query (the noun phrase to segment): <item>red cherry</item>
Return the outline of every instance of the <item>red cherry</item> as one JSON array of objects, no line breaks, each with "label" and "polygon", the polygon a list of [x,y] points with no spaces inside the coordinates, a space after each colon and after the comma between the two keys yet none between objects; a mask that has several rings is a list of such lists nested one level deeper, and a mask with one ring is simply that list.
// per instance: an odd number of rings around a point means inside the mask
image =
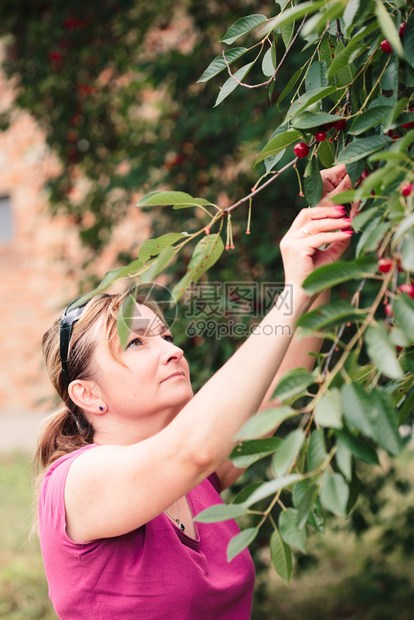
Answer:
[{"label": "red cherry", "polygon": [[406,23],[404,22],[403,21],[400,25],[399,30],[399,35],[402,39],[404,36],[405,29],[406,27]]},{"label": "red cherry", "polygon": [[327,136],[326,132],[324,131],[319,131],[315,134],[315,138],[317,142],[321,142],[325,140]]},{"label": "red cherry", "polygon": [[392,53],[393,51],[393,50],[390,43],[387,39],[384,39],[381,43],[380,45],[383,52],[388,53]]},{"label": "red cherry", "polygon": [[406,197],[410,196],[413,191],[414,187],[414,184],[410,182],[405,182],[400,186],[401,194],[405,197]]},{"label": "red cherry", "polygon": [[413,300],[414,298],[414,284],[410,284],[406,283],[399,286],[398,289],[401,293],[405,293],[409,295]]},{"label": "red cherry", "polygon": [[334,123],[334,128],[338,131],[344,130],[346,128],[347,122],[345,119],[340,119]]},{"label": "red cherry", "polygon": [[389,272],[393,266],[394,262],[392,259],[388,258],[380,258],[378,262],[378,268],[380,272],[385,274]]},{"label": "red cherry", "polygon": [[56,50],[49,53],[49,60],[54,63],[59,62],[62,60],[62,54],[60,51]]},{"label": "red cherry", "polygon": [[[413,127],[414,127],[414,122],[409,122],[402,125],[402,128],[409,129]],[[414,108],[410,108],[410,112],[414,112]]]},{"label": "red cherry", "polygon": [[303,158],[307,156],[309,152],[309,148],[307,144],[303,142],[299,142],[299,143],[295,145],[294,150],[293,148],[295,155],[299,158]]},{"label": "red cherry", "polygon": [[392,309],[392,305],[389,303],[387,303],[384,308],[386,316],[392,316],[393,312]]}]

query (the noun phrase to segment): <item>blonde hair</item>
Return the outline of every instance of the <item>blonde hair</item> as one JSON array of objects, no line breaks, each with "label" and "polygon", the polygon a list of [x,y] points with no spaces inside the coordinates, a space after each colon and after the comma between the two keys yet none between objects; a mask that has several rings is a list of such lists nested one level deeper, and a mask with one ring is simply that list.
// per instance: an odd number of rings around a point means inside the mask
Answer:
[{"label": "blonde hair", "polygon": [[[55,317],[51,327],[43,336],[42,347],[47,369],[52,383],[63,402],[64,406],[45,420],[38,439],[38,445],[34,459],[35,465],[44,472],[56,459],[77,449],[93,443],[94,428],[84,414],[83,410],[71,401],[63,378],[60,353],[60,326],[62,313]],[[96,332],[93,328],[102,316],[103,322],[102,327],[105,341],[110,353],[118,362],[122,363],[119,354],[120,350],[117,335],[117,322],[124,303],[133,295],[136,302],[147,306],[164,321],[162,314],[156,302],[144,293],[129,290],[123,293],[110,295],[104,294],[96,295],[86,305],[79,319],[74,323],[68,351],[68,372],[70,380],[91,378],[95,375],[92,361],[97,342]]]}]

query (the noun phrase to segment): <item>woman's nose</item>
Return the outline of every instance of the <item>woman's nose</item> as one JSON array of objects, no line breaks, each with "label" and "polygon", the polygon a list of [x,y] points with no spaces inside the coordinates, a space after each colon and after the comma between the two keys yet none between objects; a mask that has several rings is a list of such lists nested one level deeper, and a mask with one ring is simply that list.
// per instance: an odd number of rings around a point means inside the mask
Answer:
[{"label": "woman's nose", "polygon": [[162,353],[162,359],[163,363],[167,363],[171,360],[180,361],[184,355],[184,351],[173,343],[164,340],[164,347]]}]

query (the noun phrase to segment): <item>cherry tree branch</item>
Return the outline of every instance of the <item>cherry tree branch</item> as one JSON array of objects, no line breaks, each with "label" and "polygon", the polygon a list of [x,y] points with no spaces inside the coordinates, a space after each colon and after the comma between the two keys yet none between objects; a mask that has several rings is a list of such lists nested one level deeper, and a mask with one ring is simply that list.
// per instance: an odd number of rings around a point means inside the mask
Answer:
[{"label": "cherry tree branch", "polygon": [[292,161],[289,162],[279,170],[272,173],[271,178],[267,180],[267,181],[250,193],[232,205],[223,210],[224,213],[230,213],[231,211],[250,199],[271,183],[286,170],[296,164],[299,158],[295,157]]},{"label": "cherry tree branch", "polygon": [[227,68],[228,73],[231,78],[239,85],[246,88],[251,89],[259,88],[264,86],[268,88],[272,82],[276,80],[276,78],[286,59],[292,47],[296,41],[306,21],[307,17],[305,16],[297,30],[295,34],[287,48],[280,62],[276,68],[274,73],[268,80],[258,84],[250,85],[240,81],[234,75],[231,71],[230,66],[225,55],[225,51],[222,51],[222,55]]}]

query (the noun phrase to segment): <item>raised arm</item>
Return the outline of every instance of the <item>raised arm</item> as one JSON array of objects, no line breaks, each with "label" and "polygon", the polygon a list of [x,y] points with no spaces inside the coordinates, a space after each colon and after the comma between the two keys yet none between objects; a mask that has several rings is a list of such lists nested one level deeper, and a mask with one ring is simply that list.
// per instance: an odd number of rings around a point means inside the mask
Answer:
[{"label": "raised arm", "polygon": [[[163,430],[140,442],[124,446],[101,446],[80,455],[72,464],[67,479],[65,495],[67,516],[71,532],[76,540],[88,540],[119,535],[130,531],[144,524],[162,512],[223,464],[234,445],[234,438],[238,430],[259,407],[285,355],[294,333],[296,321],[310,306],[313,300],[304,293],[301,285],[306,276],[314,270],[315,262],[321,260],[320,246],[347,240],[349,224],[335,206],[301,210],[281,243],[281,249],[287,282],[293,287],[292,314],[287,318],[276,307],[272,308],[256,330],[228,361],[184,407]],[[286,325],[282,335],[267,326]],[[99,388],[92,386],[88,397],[92,398]],[[171,355],[177,355],[177,347],[171,346]],[[122,414],[134,415],[129,411]]]},{"label": "raised arm", "polygon": [[[302,367],[312,371],[315,361],[315,357],[308,354],[320,352],[323,340],[320,336],[308,336],[300,339],[294,337],[289,345],[287,352],[272,381],[260,406],[259,410],[274,406],[279,404],[271,399],[281,377],[287,372],[296,368]],[[350,189],[352,185],[344,165],[337,165],[330,169],[320,171],[323,181],[323,192],[321,201],[319,206],[328,206],[332,204],[331,198],[343,191]],[[346,239],[338,241],[330,245],[327,251],[315,257],[317,267],[325,262],[339,260],[350,244],[351,236]],[[309,310],[314,310],[320,306],[329,303],[330,297],[330,288],[317,295]],[[350,217],[354,215],[352,210]]]}]

